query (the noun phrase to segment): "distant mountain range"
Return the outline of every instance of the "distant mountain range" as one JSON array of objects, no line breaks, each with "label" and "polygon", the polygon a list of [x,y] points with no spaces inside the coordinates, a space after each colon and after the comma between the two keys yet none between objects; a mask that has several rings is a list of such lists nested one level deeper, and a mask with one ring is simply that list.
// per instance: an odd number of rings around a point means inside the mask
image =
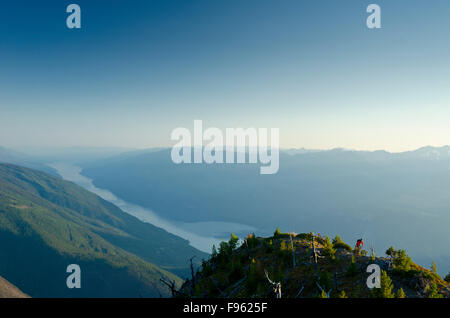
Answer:
[{"label": "distant mountain range", "polygon": [[239,223],[257,227],[261,235],[268,235],[277,224],[288,231],[295,230],[325,232],[331,235],[339,233],[348,241],[363,237],[378,249],[385,249],[389,243],[408,250],[420,264],[429,265],[433,259],[444,274],[450,269],[450,234],[447,227],[450,222],[450,147],[426,147],[404,153],[391,153],[384,151],[360,151],[337,149],[323,151],[295,150],[280,151],[280,171],[274,175],[262,175],[258,173],[259,165],[241,164],[186,164],[176,165],[171,161],[169,149],[149,153],[126,155],[85,165],[83,174],[92,179],[95,185],[109,190],[122,199],[144,206],[169,219],[182,222],[218,221]]},{"label": "distant mountain range", "polygon": [[[207,255],[191,247],[188,242],[161,229],[140,221],[110,203],[72,183],[39,171],[9,164],[0,164],[0,274],[32,297],[156,297],[169,295],[169,289],[159,280],[174,281],[178,286],[182,281],[175,273],[187,277],[189,259],[195,255],[199,261]],[[82,272],[82,289],[68,289],[66,285],[66,267],[70,264],[79,264]]]}]

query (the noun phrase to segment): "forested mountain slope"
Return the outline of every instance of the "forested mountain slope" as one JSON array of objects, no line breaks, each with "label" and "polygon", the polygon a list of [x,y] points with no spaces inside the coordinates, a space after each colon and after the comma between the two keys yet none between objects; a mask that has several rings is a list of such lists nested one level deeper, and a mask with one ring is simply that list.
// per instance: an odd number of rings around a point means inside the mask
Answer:
[{"label": "forested mountain slope", "polygon": [[[168,294],[168,288],[160,282],[160,278],[181,284],[182,279],[167,271],[186,272],[189,258],[195,255],[202,257],[206,255],[188,245],[188,242],[165,231],[143,222],[127,214],[112,204],[74,184],[41,172],[9,164],[0,164],[0,273],[12,283],[31,296],[46,297],[84,296],[111,297],[119,296],[124,297],[157,297]],[[68,289],[66,285],[66,266],[73,263],[79,264],[82,271],[82,289]]]}]

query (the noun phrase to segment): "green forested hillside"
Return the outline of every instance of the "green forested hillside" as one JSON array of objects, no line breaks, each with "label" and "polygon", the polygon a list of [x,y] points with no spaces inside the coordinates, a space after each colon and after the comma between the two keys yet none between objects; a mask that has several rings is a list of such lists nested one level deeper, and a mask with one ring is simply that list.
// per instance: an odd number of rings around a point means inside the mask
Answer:
[{"label": "green forested hillside", "polygon": [[[197,255],[199,259],[205,255],[188,245],[188,242],[151,225],[144,223],[125,213],[115,206],[74,184],[41,172],[9,164],[0,164],[0,274],[32,297],[65,296],[131,297],[168,295],[168,289],[160,282],[160,278],[181,284],[181,279],[168,271],[185,272],[190,257]],[[67,289],[66,284],[66,266],[73,263],[79,264],[82,271],[82,289]]]}]

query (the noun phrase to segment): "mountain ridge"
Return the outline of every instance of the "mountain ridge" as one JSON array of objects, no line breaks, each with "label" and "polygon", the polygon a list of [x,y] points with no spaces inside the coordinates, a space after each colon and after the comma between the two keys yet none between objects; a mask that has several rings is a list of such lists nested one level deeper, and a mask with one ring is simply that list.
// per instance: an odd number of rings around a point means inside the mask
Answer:
[{"label": "mountain ridge", "polygon": [[[376,256],[372,249],[372,255],[362,247],[353,249],[338,236],[331,241],[330,237],[311,233],[282,233],[277,229],[273,236],[264,238],[249,235],[239,247],[238,237],[232,235],[228,242],[222,242],[218,248],[214,250],[211,258],[203,263],[193,280],[187,280],[174,296],[184,298],[272,298],[277,296],[281,298],[440,298],[450,298],[450,282],[444,280],[433,270],[426,269],[414,263],[404,250],[396,250],[392,247],[386,251],[386,257]],[[374,287],[377,279],[368,277],[374,273],[374,265],[379,268],[380,288]],[[371,281],[374,285],[368,286]]]}]

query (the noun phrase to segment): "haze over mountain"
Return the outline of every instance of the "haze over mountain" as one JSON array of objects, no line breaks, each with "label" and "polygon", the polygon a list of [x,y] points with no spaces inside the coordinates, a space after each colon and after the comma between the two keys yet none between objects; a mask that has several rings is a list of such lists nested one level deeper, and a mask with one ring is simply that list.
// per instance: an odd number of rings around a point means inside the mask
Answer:
[{"label": "haze over mountain", "polygon": [[45,164],[35,157],[31,156],[19,151],[7,148],[0,146],[0,163],[8,163],[20,165],[26,167],[43,171],[52,174],[56,174],[56,172],[50,167]]},{"label": "haze over mountain", "polygon": [[[157,297],[170,293],[167,287],[160,282],[160,278],[180,284],[182,280],[173,273],[187,276],[189,258],[196,255],[199,260],[207,255],[189,246],[188,242],[161,229],[140,221],[110,203],[72,183],[39,171],[8,164],[0,164],[0,242],[0,274],[32,297]],[[82,271],[82,289],[68,289],[66,285],[66,267],[70,264],[79,264]]]},{"label": "haze over mountain", "polygon": [[348,242],[362,237],[377,249],[384,250],[391,244],[405,249],[421,264],[428,267],[433,259],[444,274],[450,267],[450,233],[447,228],[450,223],[450,147],[425,147],[412,152],[392,153],[384,151],[357,151],[338,149],[320,151],[280,152],[280,171],[274,175],[259,175],[259,165],[239,164],[185,164],[177,165],[171,162],[170,150],[132,156],[118,160],[100,161],[95,164],[86,165],[83,174],[93,179],[96,186],[109,190],[122,199],[144,206],[169,219],[182,222],[222,221],[239,223],[257,227],[261,234],[270,234],[277,225],[288,231],[312,231],[339,234]]},{"label": "haze over mountain", "polygon": [[27,155],[34,160],[45,163],[50,162],[62,161],[73,162],[82,162],[96,160],[100,160],[119,155],[123,153],[133,153],[138,150],[133,148],[119,147],[83,147],[80,146],[76,147],[20,147],[16,150]]}]

